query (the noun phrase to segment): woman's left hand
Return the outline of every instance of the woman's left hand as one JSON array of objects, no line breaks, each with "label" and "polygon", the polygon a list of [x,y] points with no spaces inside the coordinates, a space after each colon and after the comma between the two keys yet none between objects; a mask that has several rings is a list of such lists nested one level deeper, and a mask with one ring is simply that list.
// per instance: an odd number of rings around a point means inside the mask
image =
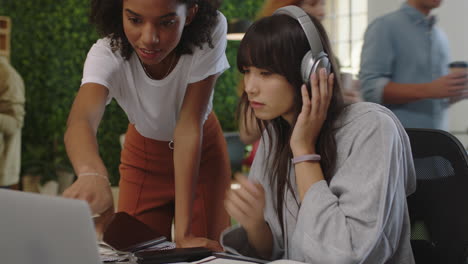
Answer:
[{"label": "woman's left hand", "polygon": [[290,142],[291,149],[295,157],[298,156],[315,153],[315,148],[316,142],[323,124],[327,117],[327,113],[330,103],[332,97],[334,80],[334,75],[333,73],[328,76],[325,69],[321,69],[318,77],[316,73],[311,74],[311,91],[312,95],[310,97],[305,84],[301,88],[303,105],[294,127]]}]

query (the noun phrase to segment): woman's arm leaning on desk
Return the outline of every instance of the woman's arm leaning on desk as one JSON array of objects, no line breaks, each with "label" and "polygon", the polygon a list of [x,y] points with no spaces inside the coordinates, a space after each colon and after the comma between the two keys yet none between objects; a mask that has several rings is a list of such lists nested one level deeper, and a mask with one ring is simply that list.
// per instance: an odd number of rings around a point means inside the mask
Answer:
[{"label": "woman's arm leaning on desk", "polygon": [[113,203],[112,195],[109,183],[107,170],[98,152],[98,144],[96,136],[98,127],[104,113],[108,89],[101,85],[93,83],[86,83],[80,89],[73,104],[67,123],[67,127],[64,139],[68,156],[78,177],[77,181],[72,184],[64,193],[64,197],[84,200],[89,203],[93,214],[100,214],[112,207]]},{"label": "woman's arm leaning on desk", "polygon": [[179,119],[176,126],[174,134],[174,157],[175,179],[175,238],[176,242],[179,247],[189,247],[204,246],[216,251],[222,250],[218,242],[213,241],[206,238],[194,237],[190,229],[190,225],[192,218],[192,211],[196,185],[198,180],[198,175],[201,157],[201,148],[203,136],[203,127],[204,119],[210,96],[218,75],[212,75],[203,80],[189,85],[185,95]]}]

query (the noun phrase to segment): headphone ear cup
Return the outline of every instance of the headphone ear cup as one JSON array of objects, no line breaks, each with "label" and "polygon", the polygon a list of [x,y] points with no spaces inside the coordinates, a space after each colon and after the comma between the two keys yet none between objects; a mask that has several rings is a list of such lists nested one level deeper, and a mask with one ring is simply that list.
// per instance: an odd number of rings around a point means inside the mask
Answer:
[{"label": "headphone ear cup", "polygon": [[301,62],[301,73],[302,79],[305,84],[309,84],[310,80],[310,76],[311,76],[314,65],[314,63],[315,63],[312,55],[312,51],[308,51],[304,56]]},{"label": "headphone ear cup", "polygon": [[331,64],[328,58],[329,57],[325,55],[319,59],[318,60],[316,63],[317,65],[316,70],[317,74],[319,70],[323,68],[325,68],[327,72],[327,75],[330,74],[331,70]]},{"label": "headphone ear cup", "polygon": [[325,68],[327,72],[327,76],[331,71],[331,64],[326,53],[322,52],[318,54],[317,60],[314,60],[312,53],[312,51],[308,51],[304,56],[301,62],[301,73],[302,79],[305,84],[309,84],[311,75],[314,72],[318,73],[321,68]]}]

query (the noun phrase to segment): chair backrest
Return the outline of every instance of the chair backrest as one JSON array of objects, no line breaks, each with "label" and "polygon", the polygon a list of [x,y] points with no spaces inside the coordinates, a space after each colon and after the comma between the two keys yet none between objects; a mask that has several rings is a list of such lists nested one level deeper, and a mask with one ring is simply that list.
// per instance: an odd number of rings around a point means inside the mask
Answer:
[{"label": "chair backrest", "polygon": [[241,172],[242,170],[242,162],[244,158],[245,154],[245,145],[240,139],[240,137],[239,132],[225,132],[224,135],[225,139],[227,143],[227,148],[231,166],[231,169],[232,173]]},{"label": "chair backrest", "polygon": [[468,239],[468,162],[467,151],[456,137],[444,131],[432,129],[412,129],[406,128],[410,140],[417,178],[417,187],[416,192],[408,197],[408,206],[412,227],[412,245],[416,263],[466,263]]}]

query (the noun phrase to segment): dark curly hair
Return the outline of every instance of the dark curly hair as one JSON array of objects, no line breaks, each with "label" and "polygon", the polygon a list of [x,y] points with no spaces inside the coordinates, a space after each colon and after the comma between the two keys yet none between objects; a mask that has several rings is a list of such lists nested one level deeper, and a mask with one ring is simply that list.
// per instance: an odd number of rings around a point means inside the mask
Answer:
[{"label": "dark curly hair", "polygon": [[[95,25],[98,33],[101,37],[109,37],[111,40],[111,47],[114,52],[119,50],[125,59],[129,59],[133,51],[133,47],[130,44],[124,32],[122,18],[123,0],[91,0],[91,7],[90,22]],[[198,11],[191,23],[185,27],[180,40],[175,49],[176,55],[193,54],[193,48],[197,46],[202,48],[204,43],[208,43],[209,47],[213,48],[211,35],[214,28],[218,21],[217,9],[207,0],[175,0],[190,7],[196,4],[198,5]]]}]

